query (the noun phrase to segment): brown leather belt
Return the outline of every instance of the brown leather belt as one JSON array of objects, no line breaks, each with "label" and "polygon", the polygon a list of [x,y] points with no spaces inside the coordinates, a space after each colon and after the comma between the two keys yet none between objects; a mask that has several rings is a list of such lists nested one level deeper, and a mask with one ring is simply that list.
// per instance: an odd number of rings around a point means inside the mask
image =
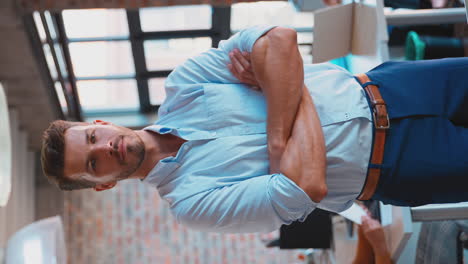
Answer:
[{"label": "brown leather belt", "polygon": [[357,199],[360,200],[368,200],[372,197],[376,190],[381,172],[381,165],[383,161],[386,133],[390,127],[390,123],[386,105],[376,85],[372,83],[368,76],[365,74],[357,74],[356,77],[364,88],[369,98],[371,104],[375,128],[375,131],[373,143],[373,150],[371,154],[370,167],[369,165],[368,174],[363,188]]}]

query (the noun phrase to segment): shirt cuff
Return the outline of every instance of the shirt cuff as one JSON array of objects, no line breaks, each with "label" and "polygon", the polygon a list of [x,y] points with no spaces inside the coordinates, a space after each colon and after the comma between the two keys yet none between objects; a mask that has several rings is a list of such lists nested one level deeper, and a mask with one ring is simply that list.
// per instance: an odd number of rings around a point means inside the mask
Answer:
[{"label": "shirt cuff", "polygon": [[282,174],[273,174],[269,183],[269,194],[274,209],[277,214],[285,224],[289,224],[295,220],[304,221],[309,214],[316,208],[317,204],[311,200],[311,198],[298,186],[291,180]]},{"label": "shirt cuff", "polygon": [[243,35],[245,35],[246,41],[245,40],[246,45],[243,49],[249,52],[252,52],[253,47],[256,41],[261,37],[267,33],[267,32],[276,27],[277,26],[271,25],[260,25],[258,26],[252,27],[242,32]]}]

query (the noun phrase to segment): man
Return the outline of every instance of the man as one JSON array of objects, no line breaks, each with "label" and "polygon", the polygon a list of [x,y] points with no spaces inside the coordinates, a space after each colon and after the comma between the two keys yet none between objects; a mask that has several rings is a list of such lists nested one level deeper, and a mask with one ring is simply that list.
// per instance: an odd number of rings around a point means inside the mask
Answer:
[{"label": "man", "polygon": [[[168,202],[174,215],[179,222],[198,229],[222,232],[263,232],[277,229],[280,225],[303,219],[316,207],[337,212],[347,209],[357,197],[361,199],[378,198],[388,202],[409,204],[414,197],[424,196],[423,190],[415,190],[415,194],[402,195],[397,192],[400,177],[393,181],[392,177],[400,174],[399,158],[407,159],[400,151],[409,144],[400,137],[407,136],[410,127],[403,125],[400,132],[382,139],[382,128],[389,125],[381,110],[386,108],[379,104],[371,107],[376,114],[374,139],[373,119],[366,95],[359,83],[349,72],[330,64],[303,65],[297,46],[296,33],[291,29],[262,26],[247,29],[220,43],[219,47],[195,57],[175,69],[166,82],[167,99],[159,109],[159,119],[156,124],[139,131],[133,131],[98,120],[93,125],[62,122],[53,123],[44,136],[42,159],[45,174],[63,189],[93,188],[103,190],[111,188],[121,179],[137,178],[156,187],[163,199]],[[240,52],[252,53],[250,58],[254,81],[261,91],[251,89],[239,81],[226,67],[233,58],[233,73],[241,60]],[[416,104],[411,98],[400,98],[409,92],[402,87],[382,94],[389,102],[389,115],[404,120],[405,112],[397,109],[398,102]],[[460,59],[441,63],[459,76],[466,72],[467,59]],[[467,195],[460,197],[442,195],[432,200],[417,200],[418,203],[468,200]],[[396,77],[389,71],[378,69],[368,77],[376,81]],[[468,169],[465,155],[459,159],[464,165],[451,169],[455,172]],[[409,190],[414,187],[407,176],[413,172],[405,167],[401,176],[408,181]],[[399,64],[381,67],[393,69],[396,74],[407,69]],[[378,157],[383,155],[381,144],[386,141],[384,166]],[[468,90],[466,82],[460,81],[460,95]],[[423,163],[416,167],[426,173],[428,165]],[[454,177],[459,183],[465,181],[463,177]],[[386,170],[387,158],[392,167]],[[424,179],[418,179],[418,183],[425,183]],[[389,87],[396,86],[389,80]]]}]

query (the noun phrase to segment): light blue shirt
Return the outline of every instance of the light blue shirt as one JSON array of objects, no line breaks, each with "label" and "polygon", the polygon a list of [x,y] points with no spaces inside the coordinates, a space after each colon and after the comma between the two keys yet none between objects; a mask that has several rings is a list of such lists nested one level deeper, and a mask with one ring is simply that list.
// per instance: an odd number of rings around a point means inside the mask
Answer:
[{"label": "light blue shirt", "polygon": [[370,111],[363,90],[350,73],[339,67],[327,63],[323,64],[305,65],[305,82],[314,101],[323,128],[327,151],[327,173],[328,195],[318,204],[312,201],[301,188],[282,174],[269,174],[266,126],[266,101],[263,94],[240,83],[226,67],[229,62],[228,52],[234,49],[251,52],[255,41],[273,27],[269,26],[258,26],[241,31],[219,45],[219,49],[212,49],[188,60],[172,72],[165,83],[167,98],[160,108],[158,121],[145,129],[164,134],[170,133],[186,140],[175,157],[168,157],[158,162],[144,181],[157,188],[162,198],[169,203],[171,210],[178,222],[199,230],[222,232],[268,232],[297,220],[303,220],[317,207],[337,212],[347,209],[362,189],[370,156],[372,132]]}]

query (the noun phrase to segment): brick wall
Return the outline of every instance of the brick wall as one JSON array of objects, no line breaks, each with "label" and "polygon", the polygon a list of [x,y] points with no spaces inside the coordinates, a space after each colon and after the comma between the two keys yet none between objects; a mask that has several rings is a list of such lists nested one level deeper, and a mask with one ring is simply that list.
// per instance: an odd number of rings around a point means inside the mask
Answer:
[{"label": "brick wall", "polygon": [[265,248],[263,241],[271,239],[277,236],[278,232],[267,234],[224,235],[192,231],[177,224],[171,214],[166,203],[160,199],[156,190],[151,187],[132,180],[122,182],[114,189],[102,192],[96,192],[92,190],[69,192],[65,194],[65,213],[64,218],[67,240],[69,264],[83,264],[104,263],[115,264],[178,263],[185,264],[238,263],[242,264],[251,263],[298,263],[298,256],[301,251],[270,249]]}]

